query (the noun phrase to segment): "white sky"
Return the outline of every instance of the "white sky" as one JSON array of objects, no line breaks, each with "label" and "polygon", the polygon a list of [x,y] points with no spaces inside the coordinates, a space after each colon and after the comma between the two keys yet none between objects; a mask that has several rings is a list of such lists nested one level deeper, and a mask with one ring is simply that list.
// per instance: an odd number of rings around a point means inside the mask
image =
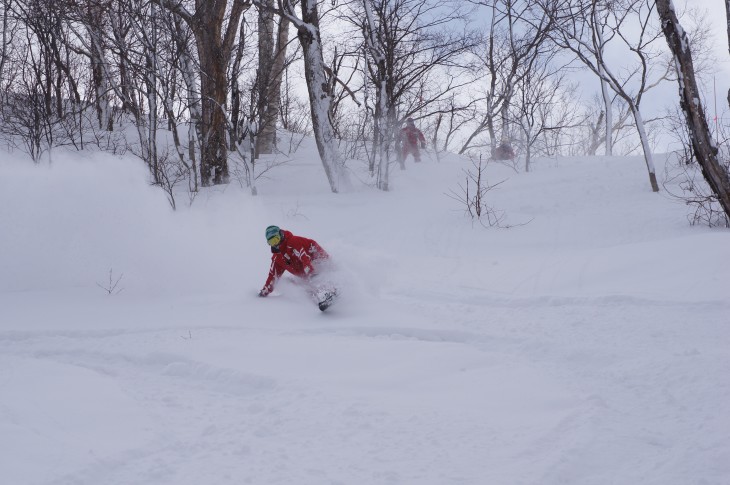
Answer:
[{"label": "white sky", "polygon": [[[695,5],[708,10],[709,14],[708,18],[712,29],[712,34],[715,40],[714,45],[714,52],[718,61],[717,65],[718,71],[716,76],[717,92],[718,112],[722,113],[727,106],[726,99],[726,94],[730,85],[730,55],[728,52],[728,44],[726,14],[724,2],[721,0],[688,0],[688,5]],[[708,107],[708,115],[714,115],[714,107]]]}]

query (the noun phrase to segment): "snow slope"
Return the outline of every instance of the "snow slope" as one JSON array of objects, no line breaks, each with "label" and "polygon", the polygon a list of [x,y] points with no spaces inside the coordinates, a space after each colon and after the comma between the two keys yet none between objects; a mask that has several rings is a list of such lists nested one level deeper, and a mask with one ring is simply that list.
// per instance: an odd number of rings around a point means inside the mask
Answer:
[{"label": "snow slope", "polygon": [[[220,484],[691,484],[730,484],[730,350],[729,231],[688,226],[684,207],[650,190],[640,158],[542,160],[527,175],[493,163],[487,170],[490,183],[507,180],[488,195],[490,206],[505,212],[510,229],[485,228],[463,216],[463,207],[445,195],[462,183],[470,161],[452,157],[438,164],[431,158],[393,174],[392,191],[384,194],[370,187],[359,163],[352,162],[353,189],[332,195],[311,145],[290,164],[268,173],[255,198],[234,185],[200,194],[192,206],[172,213],[162,193],[146,184],[146,172],[136,161],[97,154],[57,154],[53,166],[35,167],[17,155],[0,155],[0,471],[3,483],[15,485],[105,484],[215,485]],[[256,297],[268,271],[269,255],[262,232],[271,223],[316,239],[335,257],[343,298],[326,313],[320,313],[296,286],[284,280],[269,299]],[[110,273],[123,291],[107,295]]]}]

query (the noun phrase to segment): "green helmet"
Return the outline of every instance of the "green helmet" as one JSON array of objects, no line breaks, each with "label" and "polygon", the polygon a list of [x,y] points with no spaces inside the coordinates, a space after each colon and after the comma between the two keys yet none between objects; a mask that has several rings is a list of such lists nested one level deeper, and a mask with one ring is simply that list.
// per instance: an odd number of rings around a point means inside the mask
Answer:
[{"label": "green helmet", "polygon": [[267,241],[270,246],[278,246],[281,241],[283,237],[281,229],[278,226],[272,225],[267,227],[265,232]]}]

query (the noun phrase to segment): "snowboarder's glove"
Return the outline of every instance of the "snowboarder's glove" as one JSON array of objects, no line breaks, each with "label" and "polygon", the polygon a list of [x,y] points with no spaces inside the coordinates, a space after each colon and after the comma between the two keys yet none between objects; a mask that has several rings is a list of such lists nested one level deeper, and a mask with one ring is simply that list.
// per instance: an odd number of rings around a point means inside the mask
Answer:
[{"label": "snowboarder's glove", "polygon": [[265,288],[261,290],[260,291],[258,294],[259,297],[265,297],[271,292],[266,288]]}]

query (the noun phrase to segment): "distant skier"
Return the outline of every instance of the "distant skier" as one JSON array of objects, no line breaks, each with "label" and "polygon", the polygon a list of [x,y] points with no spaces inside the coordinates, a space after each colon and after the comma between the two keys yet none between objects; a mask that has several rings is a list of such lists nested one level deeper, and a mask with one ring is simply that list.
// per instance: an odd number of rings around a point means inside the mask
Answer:
[{"label": "distant skier", "polygon": [[259,293],[259,297],[266,297],[272,292],[278,279],[287,271],[303,280],[311,297],[317,300],[319,308],[323,311],[330,306],[337,295],[337,290],[330,283],[319,281],[322,268],[329,259],[328,253],[314,240],[292,234],[290,231],[280,229],[277,225],[267,226],[265,234],[272,253],[270,270],[265,284]]},{"label": "distant skier", "polygon": [[399,158],[401,169],[405,169],[405,161],[408,155],[412,153],[415,162],[420,162],[421,160],[419,149],[419,142],[422,149],[426,149],[426,141],[423,134],[415,125],[413,118],[408,118],[406,121],[406,126],[399,131],[397,138],[397,143],[400,147]]},{"label": "distant skier", "polygon": [[514,151],[512,147],[509,143],[505,141],[500,144],[495,150],[493,158],[496,160],[513,160],[515,156]]}]

